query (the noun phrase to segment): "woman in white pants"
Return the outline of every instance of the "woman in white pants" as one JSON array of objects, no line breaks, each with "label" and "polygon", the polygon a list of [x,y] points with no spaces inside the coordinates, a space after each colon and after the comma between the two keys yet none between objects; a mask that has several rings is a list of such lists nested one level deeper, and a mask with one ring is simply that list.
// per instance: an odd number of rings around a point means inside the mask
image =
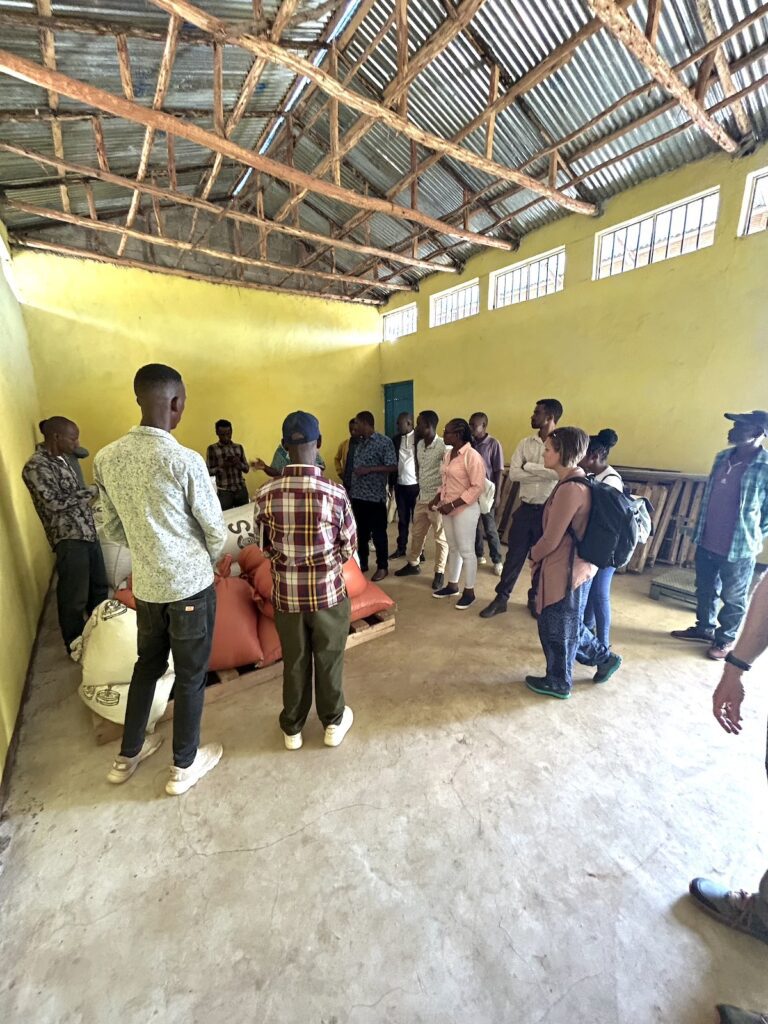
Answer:
[{"label": "woman in white pants", "polygon": [[478,500],[485,486],[486,476],[483,459],[471,446],[471,432],[467,421],[453,418],[445,425],[443,438],[448,448],[441,467],[442,485],[429,507],[437,510],[443,515],[443,525],[449,548],[449,553],[446,571],[447,585],[433,593],[433,597],[440,599],[456,596],[459,592],[459,581],[463,567],[465,572],[463,593],[455,605],[456,610],[465,610],[475,602],[474,586],[477,573],[477,557],[475,553],[475,536],[480,512]]}]

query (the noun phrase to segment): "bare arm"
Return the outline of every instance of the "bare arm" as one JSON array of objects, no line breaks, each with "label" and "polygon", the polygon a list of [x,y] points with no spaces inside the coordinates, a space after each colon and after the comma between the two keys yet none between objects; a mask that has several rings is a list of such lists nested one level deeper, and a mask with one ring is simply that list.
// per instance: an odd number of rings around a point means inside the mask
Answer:
[{"label": "bare arm", "polygon": [[[768,647],[768,575],[765,575],[755,590],[741,634],[733,651],[735,657],[751,665]],[[741,707],[744,697],[743,670],[726,662],[721,679],[713,695],[713,714],[725,732],[738,734],[742,729]]]}]

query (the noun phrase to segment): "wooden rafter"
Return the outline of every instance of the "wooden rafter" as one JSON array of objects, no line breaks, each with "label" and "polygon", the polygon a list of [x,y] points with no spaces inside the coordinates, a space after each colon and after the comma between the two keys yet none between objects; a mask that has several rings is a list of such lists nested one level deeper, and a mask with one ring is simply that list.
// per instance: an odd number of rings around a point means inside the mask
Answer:
[{"label": "wooden rafter", "polygon": [[290,168],[269,158],[258,155],[193,124],[177,120],[161,111],[144,107],[89,84],[43,67],[7,51],[0,50],[0,72],[45,88],[51,88],[76,100],[86,102],[91,106],[113,112],[127,120],[170,133],[280,179],[286,180],[355,207],[368,209],[423,224],[436,230],[446,232],[476,243],[495,248],[509,249],[509,245],[505,242],[449,226],[437,219],[386,200],[365,196],[320,180],[295,168]]},{"label": "wooden rafter", "polygon": [[150,0],[153,4],[211,33],[214,37],[240,47],[316,82],[323,91],[375,121],[379,121],[409,138],[443,156],[448,156],[477,170],[497,178],[514,182],[546,197],[570,211],[590,215],[596,214],[595,206],[570,197],[527,175],[489,160],[449,140],[443,139],[405,119],[388,107],[348,89],[322,69],[280,46],[262,38],[251,36],[202,10],[186,0]]},{"label": "wooden rafter", "polygon": [[[718,75],[725,96],[732,96],[737,90],[732,78],[725,53],[719,45],[712,53],[712,59]],[[711,8],[710,0],[697,0],[697,4],[701,21],[706,38],[709,42],[718,35]],[[738,103],[733,106],[732,112],[742,138],[750,137],[753,133],[751,123],[745,107],[743,103]]]},{"label": "wooden rafter", "polygon": [[677,102],[688,115],[694,125],[704,132],[726,152],[735,153],[739,144],[713,119],[674,73],[671,67],[656,50],[625,12],[612,0],[587,0],[595,14],[615,37],[628,49],[653,77]]},{"label": "wooden rafter", "polygon": [[664,0],[649,0],[645,28],[645,35],[651,46],[655,48],[656,44],[663,5]]},{"label": "wooden rafter", "polygon": [[[57,70],[54,34],[50,28],[45,27],[39,29],[40,48],[42,60],[45,67]],[[54,118],[51,122],[51,130],[54,152],[57,157],[64,158],[63,140],[60,122]],[[51,7],[50,0],[36,0],[37,11],[40,17],[51,17]],[[48,90],[48,103],[51,113],[55,115],[59,108],[59,97],[56,92]],[[71,208],[69,193],[65,185],[60,185],[60,196],[63,209],[68,213]]]},{"label": "wooden rafter", "polygon": [[[63,168],[83,180],[94,179],[133,191],[138,191],[162,202],[189,207],[217,218],[248,225],[262,232],[267,226],[277,232],[321,245],[330,245],[363,255],[386,259],[428,271],[455,272],[455,268],[405,256],[394,256],[387,250],[346,240],[338,240],[304,229],[282,224],[278,225],[263,218],[263,203],[261,217],[241,211],[224,209],[213,203],[170,189],[159,187],[153,182],[139,182],[113,173],[105,172],[89,166],[66,162]],[[34,151],[0,141],[0,152],[8,152],[51,167],[59,166],[55,159]]]}]

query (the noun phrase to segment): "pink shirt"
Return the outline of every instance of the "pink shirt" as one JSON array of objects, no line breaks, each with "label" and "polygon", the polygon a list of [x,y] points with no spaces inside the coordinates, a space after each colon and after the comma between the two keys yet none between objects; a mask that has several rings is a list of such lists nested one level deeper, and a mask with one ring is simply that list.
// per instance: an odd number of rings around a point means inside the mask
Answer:
[{"label": "pink shirt", "polygon": [[461,498],[466,504],[447,514],[452,515],[460,514],[466,506],[476,503],[485,486],[486,478],[485,464],[482,458],[472,447],[470,443],[465,443],[453,459],[451,450],[447,451],[443,459],[441,470],[442,484],[440,492],[441,503],[449,503]]}]

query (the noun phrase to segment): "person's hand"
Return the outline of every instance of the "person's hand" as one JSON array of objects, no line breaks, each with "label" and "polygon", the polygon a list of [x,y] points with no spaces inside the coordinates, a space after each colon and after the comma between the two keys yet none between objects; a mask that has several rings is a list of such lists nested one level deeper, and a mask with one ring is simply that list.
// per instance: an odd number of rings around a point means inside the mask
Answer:
[{"label": "person's hand", "polygon": [[745,694],[740,671],[734,666],[726,665],[720,681],[713,695],[713,710],[714,716],[724,731],[737,735],[742,731],[741,707]]},{"label": "person's hand", "polygon": [[357,477],[368,475],[371,471],[371,467],[365,466],[356,467],[353,471],[353,475]]},{"label": "person's hand", "polygon": [[446,515],[450,513],[455,510],[455,506],[451,502],[447,502],[438,506],[438,510],[442,515]]},{"label": "person's hand", "polygon": [[268,465],[262,459],[258,458],[249,462],[251,469],[258,471],[266,471]]}]

